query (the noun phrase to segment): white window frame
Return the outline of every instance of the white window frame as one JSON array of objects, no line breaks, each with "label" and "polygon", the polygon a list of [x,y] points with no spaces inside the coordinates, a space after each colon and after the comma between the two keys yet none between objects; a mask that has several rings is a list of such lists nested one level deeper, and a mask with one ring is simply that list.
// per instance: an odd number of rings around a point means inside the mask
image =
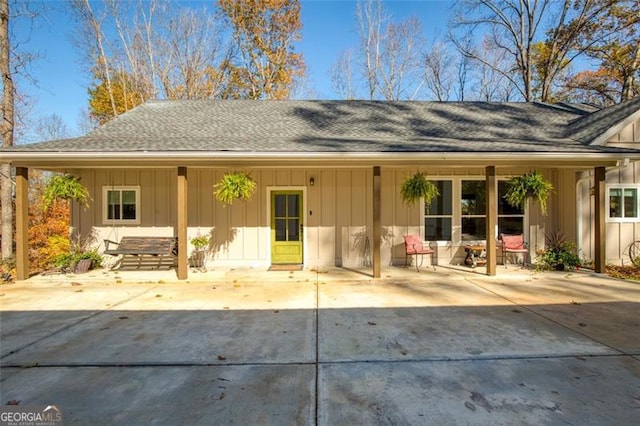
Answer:
[{"label": "white window frame", "polygon": [[[141,216],[140,207],[140,186],[102,186],[102,212],[103,224],[110,225],[139,225]],[[108,219],[108,191],[134,191],[135,197],[136,219]]]},{"label": "white window frame", "polygon": [[[450,177],[438,177],[431,178],[432,181],[446,181],[451,183],[451,195],[452,201],[451,210],[451,214],[447,215],[428,215],[425,213],[426,205],[423,198],[420,199],[421,223],[420,224],[420,235],[424,242],[436,243],[438,246],[450,244],[454,241],[455,219],[455,208],[456,180]],[[451,240],[425,240],[426,235],[425,220],[428,218],[449,218],[451,221]]]},{"label": "white window frame", "polygon": [[[463,217],[482,217],[486,218],[486,215],[480,215],[466,216],[462,215],[462,181],[479,181],[484,182],[485,178],[478,176],[466,176],[462,177],[448,176],[434,176],[429,178],[434,181],[450,181],[452,184],[452,215],[426,215],[424,199],[420,199],[420,235],[424,240],[425,234],[425,218],[430,217],[451,217],[451,241],[426,241],[424,242],[435,243],[439,246],[449,245],[447,244],[460,245],[485,242],[487,240],[462,240],[462,221]],[[527,232],[529,220],[528,209],[525,204],[522,214],[498,214],[497,219],[513,217],[522,218],[525,239],[529,237]],[[507,176],[498,176],[499,182],[507,182],[510,178]],[[496,224],[496,234],[499,231],[498,224]]]},{"label": "white window frame", "polygon": [[[619,223],[627,223],[640,222],[640,184],[605,184],[606,192],[605,204],[606,214],[606,222]],[[637,200],[638,204],[636,207],[637,217],[610,217],[610,189],[622,189],[623,195],[624,198],[624,189],[633,189],[637,191]],[[623,210],[623,216],[624,214],[624,208]]]}]

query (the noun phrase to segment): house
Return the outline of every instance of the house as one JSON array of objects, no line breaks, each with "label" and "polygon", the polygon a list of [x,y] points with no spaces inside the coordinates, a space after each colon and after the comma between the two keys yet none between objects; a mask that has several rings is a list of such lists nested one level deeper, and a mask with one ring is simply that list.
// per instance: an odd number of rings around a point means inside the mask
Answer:
[{"label": "house", "polygon": [[[623,263],[625,247],[640,236],[639,222],[640,138],[640,97],[606,109],[577,104],[444,102],[168,100],[149,101],[82,137],[12,147],[0,150],[0,161],[10,161],[17,169],[17,258],[19,279],[29,275],[26,253],[26,192],[29,168],[64,171],[81,177],[94,199],[89,209],[72,206],[72,225],[77,232],[115,240],[127,235],[178,236],[179,248],[177,277],[187,279],[191,237],[209,235],[212,242],[211,264],[265,267],[279,262],[315,266],[371,267],[376,278],[387,265],[404,263],[403,234],[419,234],[435,248],[438,264],[462,263],[465,244],[487,244],[487,274],[495,275],[497,260],[496,237],[501,233],[524,233],[532,256],[545,245],[545,235],[558,230],[580,245],[583,255],[595,261],[596,271],[603,271],[606,262]],[[556,187],[544,216],[537,205],[530,203],[523,209],[512,208],[502,199],[508,178],[536,169],[542,172]],[[226,171],[248,171],[258,184],[252,199],[226,206],[214,200],[213,187]],[[424,170],[441,191],[431,206],[402,204],[399,189],[406,175]]]}]

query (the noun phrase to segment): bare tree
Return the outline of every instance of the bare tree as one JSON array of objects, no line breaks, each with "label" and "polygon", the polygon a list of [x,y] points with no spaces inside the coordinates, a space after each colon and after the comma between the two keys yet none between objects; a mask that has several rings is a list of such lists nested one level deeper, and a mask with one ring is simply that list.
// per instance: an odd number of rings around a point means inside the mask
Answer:
[{"label": "bare tree", "polygon": [[164,94],[170,99],[194,99],[215,97],[219,95],[222,89],[222,78],[216,74],[215,64],[220,63],[223,56],[222,28],[218,21],[204,10],[183,9],[176,17],[168,20],[166,31],[166,46],[168,50],[163,54],[157,55],[170,67],[164,67],[162,74],[163,78],[169,80],[164,86],[169,89],[169,93]]},{"label": "bare tree", "polygon": [[422,81],[420,73],[421,65],[421,48],[424,43],[422,25],[417,18],[411,17],[397,23],[392,22],[389,14],[384,8],[381,0],[362,0],[357,3],[356,10],[356,18],[358,23],[360,59],[361,72],[365,82],[368,98],[373,99],[382,98],[387,100],[412,99],[417,96],[422,85]]},{"label": "bare tree", "polygon": [[397,24],[389,23],[386,27],[381,45],[382,49],[379,64],[379,88],[383,98],[387,100],[414,99],[418,94],[422,84],[420,76],[420,50],[424,43],[422,24],[417,18],[411,17]]},{"label": "bare tree", "polygon": [[478,62],[474,68],[474,79],[475,83],[472,86],[475,94],[474,99],[487,102],[507,102],[515,99],[517,90],[514,84],[504,76],[512,69],[512,64],[508,57],[508,53],[501,49],[496,49],[492,44],[491,38],[486,38],[479,46],[473,48],[478,49],[477,56],[482,57],[484,61]]},{"label": "bare tree", "polygon": [[425,84],[433,99],[440,101],[448,101],[454,86],[456,78],[456,65],[451,53],[443,42],[437,41],[431,45],[430,50],[425,54],[424,61],[425,68],[424,71]]},{"label": "bare tree", "polygon": [[35,121],[33,129],[34,135],[40,140],[54,140],[69,137],[70,132],[66,124],[60,115],[53,113],[51,114],[40,117]]},{"label": "bare tree", "polygon": [[[2,132],[3,147],[8,147],[13,145],[14,131],[14,86],[12,73],[10,67],[9,10],[8,0],[0,0],[0,73],[2,74],[3,88],[3,96],[2,107],[3,111]],[[0,183],[2,188],[0,194],[0,201],[2,205],[1,213],[2,225],[1,229],[2,233],[2,259],[9,259],[13,254],[13,215],[11,169],[10,163],[2,163],[0,166]]]},{"label": "bare tree", "polygon": [[102,23],[107,13],[103,13],[99,18],[94,12],[89,0],[71,0],[71,6],[82,26],[82,33],[76,42],[81,44],[85,44],[84,50],[89,57],[88,65],[98,73],[98,78],[104,81],[110,104],[113,117],[118,115],[113,85],[111,79],[111,73],[110,62],[106,52]]},{"label": "bare tree", "polygon": [[[553,86],[562,71],[578,56],[584,52],[584,48],[577,48],[577,41],[589,28],[590,23],[599,21],[618,0],[457,0],[456,5],[457,12],[452,22],[453,28],[467,32],[464,36],[474,38],[483,33],[491,40],[492,45],[506,52],[513,64],[508,72],[498,68],[493,70],[501,74],[514,85],[526,101],[533,101],[536,97],[543,101],[550,99]],[[489,67],[493,66],[490,62],[452,37],[458,48],[464,55]]]},{"label": "bare tree", "polygon": [[354,69],[355,61],[353,49],[346,49],[340,53],[337,60],[331,67],[329,71],[333,89],[344,99],[352,100],[356,98],[355,78]]},{"label": "bare tree", "polygon": [[379,84],[378,81],[378,76],[380,68],[383,31],[384,22],[390,19],[387,13],[384,9],[381,0],[360,0],[356,6],[356,15],[360,40],[360,49],[362,57],[363,68],[362,72],[365,79],[369,99],[375,99]]}]

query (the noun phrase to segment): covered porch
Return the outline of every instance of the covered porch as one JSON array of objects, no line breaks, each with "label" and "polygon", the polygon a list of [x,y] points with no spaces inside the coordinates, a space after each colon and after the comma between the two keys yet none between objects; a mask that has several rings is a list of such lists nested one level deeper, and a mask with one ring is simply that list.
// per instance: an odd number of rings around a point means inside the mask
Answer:
[{"label": "covered porch", "polygon": [[[490,154],[464,154],[441,156],[423,154],[385,155],[344,155],[340,165],[342,169],[356,170],[364,176],[362,184],[357,190],[363,189],[362,200],[368,207],[363,210],[366,217],[363,228],[370,239],[370,261],[365,268],[355,268],[373,278],[381,278],[387,269],[397,263],[392,252],[389,256],[385,241],[389,227],[394,227],[396,238],[420,228],[409,224],[395,227],[399,215],[413,216],[411,209],[398,204],[399,178],[405,169],[435,171],[429,178],[436,179],[440,176],[465,176],[470,170],[481,171],[475,178],[484,180],[487,210],[485,223],[486,267],[476,270],[490,276],[501,273],[498,266],[501,261],[498,244],[498,176],[513,175],[515,170],[529,171],[538,167],[547,169],[553,174],[556,185],[555,201],[551,201],[549,217],[553,227],[564,231],[575,239],[576,232],[575,213],[575,184],[577,171],[592,170],[598,183],[593,189],[595,212],[594,222],[595,236],[594,268],[596,272],[605,272],[605,201],[604,180],[607,167],[615,167],[618,160],[610,158],[568,155],[541,156],[537,159]],[[202,185],[200,172],[204,169],[245,168],[272,170],[279,165],[299,177],[298,187],[304,188],[309,200],[304,212],[310,214],[305,224],[306,244],[323,238],[324,226],[313,212],[322,210],[324,203],[323,170],[336,167],[335,160],[318,155],[312,157],[268,155],[249,161],[239,156],[217,154],[208,158],[187,156],[179,162],[186,165],[175,166],[175,159],[157,158],[151,163],[135,156],[124,164],[117,157],[97,159],[88,155],[79,156],[71,162],[49,158],[36,161],[16,161],[17,259],[17,279],[22,280],[29,278],[28,249],[28,202],[29,168],[70,171],[82,175],[83,171],[115,168],[163,170],[173,176],[166,199],[172,202],[165,207],[171,211],[171,225],[167,228],[178,240],[176,277],[181,280],[191,279],[196,273],[189,271],[189,236],[194,220],[200,214],[190,202],[195,187],[210,194],[210,188]],[[531,252],[544,247],[544,232],[531,231]],[[309,270],[326,266],[305,258],[304,267]],[[83,215],[96,216],[96,212],[83,213],[79,206],[73,206],[73,213],[77,218]],[[528,215],[539,216],[538,207],[530,205]],[[384,208],[391,203],[397,206],[392,211]],[[329,232],[339,233],[337,229]]]}]

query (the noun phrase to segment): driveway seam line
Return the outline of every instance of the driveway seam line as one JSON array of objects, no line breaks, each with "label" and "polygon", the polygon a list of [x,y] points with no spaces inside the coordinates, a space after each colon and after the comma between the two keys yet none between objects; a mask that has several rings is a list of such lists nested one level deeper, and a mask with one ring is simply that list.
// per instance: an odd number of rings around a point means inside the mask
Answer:
[{"label": "driveway seam line", "polygon": [[561,327],[571,331],[603,346],[627,356],[633,356],[633,355],[595,338],[580,331],[570,327],[539,312],[527,306],[519,304],[519,303],[511,299],[485,287],[473,281],[465,276],[464,279],[473,285],[499,297],[511,303],[536,315]]},{"label": "driveway seam line", "polygon": [[159,286],[155,284],[155,286],[143,292],[123,300],[112,305],[106,309],[98,310],[87,316],[82,318],[74,323],[68,324],[56,330],[51,333],[41,337],[18,348],[4,354],[0,354],[0,360],[16,354],[29,347],[39,343],[48,338],[70,329],[78,325],[103,313],[111,310],[115,307],[119,306],[145,294],[153,290]]},{"label": "driveway seam line", "polygon": [[640,354],[581,354],[547,355],[532,356],[528,355],[512,356],[502,356],[479,358],[458,358],[454,357],[387,360],[382,359],[374,360],[330,361],[322,361],[318,363],[313,361],[305,362],[280,362],[276,363],[262,362],[230,363],[223,364],[203,362],[187,362],[183,363],[175,362],[164,363],[160,362],[148,362],[132,363],[128,362],[116,363],[53,363],[1,364],[1,368],[33,369],[38,368],[181,368],[204,367],[245,367],[254,366],[261,367],[284,366],[337,365],[364,364],[393,364],[463,362],[486,362],[520,360],[545,360],[583,358],[587,359],[610,358],[623,358],[640,356]]}]

